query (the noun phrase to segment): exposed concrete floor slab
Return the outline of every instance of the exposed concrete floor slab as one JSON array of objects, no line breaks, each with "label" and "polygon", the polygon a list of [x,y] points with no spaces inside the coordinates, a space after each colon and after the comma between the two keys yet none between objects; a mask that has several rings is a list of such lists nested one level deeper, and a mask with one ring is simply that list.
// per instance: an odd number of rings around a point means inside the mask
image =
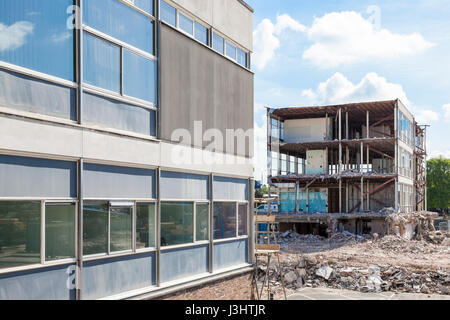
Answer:
[{"label": "exposed concrete floor slab", "polygon": [[450,300],[450,296],[446,295],[432,295],[422,294],[400,293],[385,292],[379,293],[363,293],[354,291],[323,288],[301,288],[294,294],[288,297],[288,300]]}]

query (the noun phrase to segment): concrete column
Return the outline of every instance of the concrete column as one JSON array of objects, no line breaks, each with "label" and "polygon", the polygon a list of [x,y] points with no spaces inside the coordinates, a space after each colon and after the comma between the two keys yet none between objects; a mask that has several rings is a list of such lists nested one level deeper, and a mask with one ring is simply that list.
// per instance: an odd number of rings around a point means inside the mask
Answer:
[{"label": "concrete column", "polygon": [[296,215],[299,211],[299,183],[297,180],[296,185],[295,202],[295,209]]},{"label": "concrete column", "polygon": [[362,141],[361,144],[361,150],[360,157],[361,155],[360,164],[360,171],[362,174],[362,167],[364,163],[364,145]]},{"label": "concrete column", "polygon": [[367,139],[371,138],[370,137],[370,131],[369,116],[369,111],[367,111],[366,114],[366,123]]},{"label": "concrete column", "polygon": [[361,201],[360,210],[361,212],[364,211],[364,179],[365,178],[361,177]]},{"label": "concrete column", "polygon": [[348,180],[346,183],[346,213],[350,213],[348,212],[349,210],[349,191]]},{"label": "concrete column", "polygon": [[308,213],[310,212],[309,207],[309,188],[306,188],[306,212]]},{"label": "concrete column", "polygon": [[349,140],[349,114],[350,113],[346,112],[346,140]]},{"label": "concrete column", "polygon": [[339,212],[341,215],[342,211],[342,179],[339,179]]}]

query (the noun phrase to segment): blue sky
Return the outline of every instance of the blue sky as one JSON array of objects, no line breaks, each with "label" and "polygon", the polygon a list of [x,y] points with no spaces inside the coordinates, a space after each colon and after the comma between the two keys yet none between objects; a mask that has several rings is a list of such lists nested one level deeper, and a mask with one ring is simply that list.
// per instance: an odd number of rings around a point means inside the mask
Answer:
[{"label": "blue sky", "polygon": [[400,98],[411,109],[419,123],[432,125],[428,132],[428,148],[430,156],[444,155],[450,157],[450,51],[450,0],[375,1],[355,0],[323,0],[319,1],[291,0],[270,1],[266,0],[247,0],[254,9],[254,40],[253,69],[255,73],[256,153],[256,180],[265,174],[265,123],[263,106],[278,107],[315,105]]}]

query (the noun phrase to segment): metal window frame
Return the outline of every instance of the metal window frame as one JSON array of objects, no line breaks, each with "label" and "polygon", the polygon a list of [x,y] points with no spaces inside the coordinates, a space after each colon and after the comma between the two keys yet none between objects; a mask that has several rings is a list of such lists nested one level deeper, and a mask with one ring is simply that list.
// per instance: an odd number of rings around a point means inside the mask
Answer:
[{"label": "metal window frame", "polygon": [[[134,242],[134,246],[133,246],[135,254],[136,253],[140,253],[153,252],[157,250],[157,234],[156,230],[157,226],[157,208],[158,200],[154,200],[152,201],[135,201],[135,213],[133,227],[134,237],[133,235]],[[148,205],[153,203],[154,207],[154,212],[153,212],[155,224],[154,225],[154,238],[153,240],[154,246],[149,246],[144,248],[140,248],[138,249],[136,244],[137,242],[137,211],[137,207],[140,205]]]},{"label": "metal window frame", "polygon": [[[0,268],[0,275],[24,271],[46,268],[47,267],[64,265],[76,263],[77,259],[78,245],[77,229],[78,231],[77,215],[79,204],[77,199],[71,198],[29,198],[12,197],[8,198],[0,198],[0,202],[40,202],[40,241],[39,245],[40,249],[39,258],[40,262],[36,263],[30,264],[7,268]],[[75,206],[74,212],[75,228],[74,232],[75,236],[74,243],[74,257],[47,261],[45,255],[45,250],[46,240],[45,242],[46,228],[45,220],[46,214],[46,204],[57,204],[59,203],[69,203]]]}]

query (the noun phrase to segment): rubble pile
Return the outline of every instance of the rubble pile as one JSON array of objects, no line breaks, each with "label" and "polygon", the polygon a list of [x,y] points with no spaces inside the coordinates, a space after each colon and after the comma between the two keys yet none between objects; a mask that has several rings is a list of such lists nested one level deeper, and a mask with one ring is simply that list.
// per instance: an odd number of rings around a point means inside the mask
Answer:
[{"label": "rubble pile", "polygon": [[400,236],[407,239],[414,239],[419,240],[426,239],[428,234],[432,233],[436,231],[433,224],[433,220],[437,214],[433,212],[427,212],[399,213],[393,212],[386,217],[386,220],[388,228],[388,234]]},{"label": "rubble pile", "polygon": [[[294,232],[286,232],[279,235],[277,239],[282,249],[280,271],[277,262],[272,261],[269,270],[269,277],[271,286],[278,296],[282,296],[281,278],[282,274],[289,294],[302,287],[327,287],[338,289],[356,290],[362,292],[375,292],[386,291],[402,293],[442,294],[450,295],[450,234],[437,231],[421,232],[422,240],[409,240],[399,235],[389,235],[380,239],[358,236],[348,232],[337,233],[328,239],[312,235],[301,235]],[[260,266],[259,279],[262,283],[265,273],[266,267],[263,262]]]}]

